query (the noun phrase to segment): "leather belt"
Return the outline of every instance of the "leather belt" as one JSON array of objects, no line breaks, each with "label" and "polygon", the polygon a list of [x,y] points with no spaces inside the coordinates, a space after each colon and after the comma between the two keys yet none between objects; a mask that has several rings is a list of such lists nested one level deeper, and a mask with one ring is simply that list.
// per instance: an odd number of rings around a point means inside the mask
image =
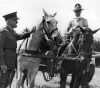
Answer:
[{"label": "leather belt", "polygon": [[41,54],[39,51],[27,50],[24,51],[28,54]]},{"label": "leather belt", "polygon": [[11,51],[16,52],[16,48],[5,48],[4,51],[7,50]]}]

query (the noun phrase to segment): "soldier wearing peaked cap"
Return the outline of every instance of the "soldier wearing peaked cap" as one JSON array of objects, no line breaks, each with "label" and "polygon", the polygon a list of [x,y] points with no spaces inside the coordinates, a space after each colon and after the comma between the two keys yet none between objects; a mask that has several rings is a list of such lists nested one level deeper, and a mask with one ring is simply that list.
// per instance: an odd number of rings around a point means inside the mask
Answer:
[{"label": "soldier wearing peaked cap", "polygon": [[30,33],[21,34],[17,34],[14,30],[15,27],[16,29],[19,18],[17,18],[17,12],[14,12],[3,16],[5,20],[7,25],[5,26],[7,27],[2,28],[0,31],[0,70],[1,74],[0,79],[0,88],[6,88],[9,84],[10,83],[12,82],[14,76],[15,70],[15,63],[17,56],[16,54],[17,42],[15,41],[27,38],[30,36]]}]

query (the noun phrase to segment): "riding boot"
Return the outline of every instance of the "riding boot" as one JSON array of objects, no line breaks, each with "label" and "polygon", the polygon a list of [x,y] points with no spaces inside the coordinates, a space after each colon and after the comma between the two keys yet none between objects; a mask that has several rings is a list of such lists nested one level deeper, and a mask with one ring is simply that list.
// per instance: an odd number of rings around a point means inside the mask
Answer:
[{"label": "riding boot", "polygon": [[8,85],[7,81],[8,75],[7,71],[6,73],[2,73],[0,70],[1,73],[0,78],[0,88],[6,88]]},{"label": "riding boot", "polygon": [[15,73],[15,69],[11,69],[9,70],[8,71],[8,72],[10,76],[10,78],[8,78],[7,82],[8,80],[8,84],[9,88],[11,88],[11,86]]}]

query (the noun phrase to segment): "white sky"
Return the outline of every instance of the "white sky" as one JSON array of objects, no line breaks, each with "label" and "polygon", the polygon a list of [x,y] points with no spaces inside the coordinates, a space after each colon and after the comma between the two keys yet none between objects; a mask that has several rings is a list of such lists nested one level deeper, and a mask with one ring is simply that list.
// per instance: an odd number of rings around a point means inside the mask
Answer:
[{"label": "white sky", "polygon": [[[52,14],[56,12],[57,12],[56,18],[58,21],[58,27],[61,33],[64,33],[68,24],[70,20],[72,20],[73,17],[74,19],[74,12],[72,11],[74,7],[74,6],[76,3],[80,3],[85,10],[83,10],[82,15],[82,17],[86,18],[88,20],[89,26],[93,30],[98,29],[96,28],[100,28],[100,0],[0,0],[0,27],[6,26],[5,25],[5,21],[2,17],[3,15],[13,12],[17,11],[18,13],[18,17],[20,18],[17,29],[15,30],[20,33],[25,27],[31,28],[37,24],[38,23],[39,23],[43,15],[43,13],[42,9],[44,8],[48,13]],[[95,37],[100,38],[100,30],[99,32],[95,34]]]}]

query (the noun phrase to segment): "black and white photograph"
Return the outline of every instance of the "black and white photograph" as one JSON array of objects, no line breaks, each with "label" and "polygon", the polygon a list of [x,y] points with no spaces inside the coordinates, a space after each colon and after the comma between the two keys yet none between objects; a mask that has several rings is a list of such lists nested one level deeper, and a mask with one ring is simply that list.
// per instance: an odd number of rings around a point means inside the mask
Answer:
[{"label": "black and white photograph", "polygon": [[100,1],[98,0],[0,0],[0,88],[100,88]]}]

